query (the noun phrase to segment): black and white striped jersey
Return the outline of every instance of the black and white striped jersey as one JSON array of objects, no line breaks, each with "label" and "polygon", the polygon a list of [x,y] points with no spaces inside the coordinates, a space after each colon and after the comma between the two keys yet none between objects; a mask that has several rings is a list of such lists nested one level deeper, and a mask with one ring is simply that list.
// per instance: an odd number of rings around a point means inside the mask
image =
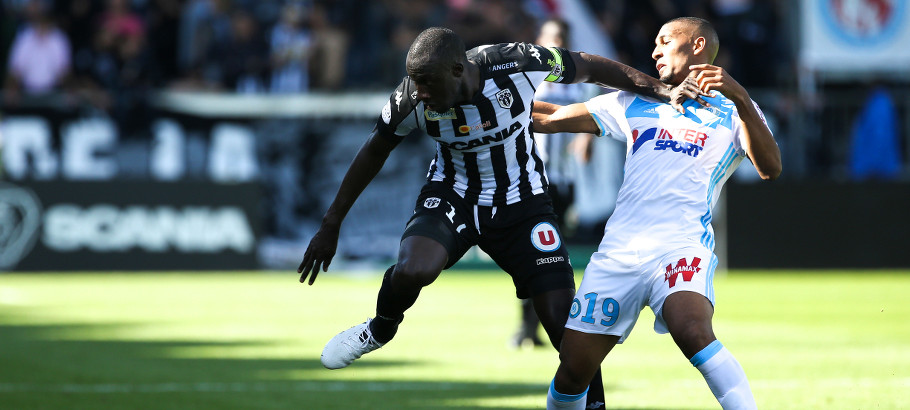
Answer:
[{"label": "black and white striped jersey", "polygon": [[530,131],[532,105],[537,87],[545,81],[569,83],[575,78],[575,67],[568,50],[523,43],[510,43],[477,47],[467,52],[467,59],[479,66],[482,86],[474,96],[470,104],[457,106],[445,113],[441,113],[425,109],[424,104],[416,99],[416,84],[406,76],[382,110],[381,117],[377,123],[377,133],[397,143],[415,128],[421,129],[436,141],[436,155],[431,163],[427,177],[429,181],[440,181],[447,184],[469,203],[487,206],[511,204],[546,191],[547,183],[544,168]]}]

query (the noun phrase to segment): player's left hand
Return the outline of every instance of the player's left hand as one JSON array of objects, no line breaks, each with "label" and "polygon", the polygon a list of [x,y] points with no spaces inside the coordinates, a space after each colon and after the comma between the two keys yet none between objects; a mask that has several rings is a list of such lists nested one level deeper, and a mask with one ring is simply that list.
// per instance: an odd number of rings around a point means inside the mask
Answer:
[{"label": "player's left hand", "polygon": [[708,64],[690,65],[690,78],[694,78],[698,86],[699,90],[705,93],[710,93],[717,91],[723,94],[729,99],[734,100],[741,98],[747,94],[744,88],[725,70],[721,67]]},{"label": "player's left hand", "polygon": [[703,106],[710,107],[710,104],[701,97],[710,95],[699,88],[699,85],[693,77],[687,77],[682,83],[671,89],[670,99],[669,103],[679,112],[684,114],[685,110],[682,104],[687,100],[692,99],[694,100]]}]

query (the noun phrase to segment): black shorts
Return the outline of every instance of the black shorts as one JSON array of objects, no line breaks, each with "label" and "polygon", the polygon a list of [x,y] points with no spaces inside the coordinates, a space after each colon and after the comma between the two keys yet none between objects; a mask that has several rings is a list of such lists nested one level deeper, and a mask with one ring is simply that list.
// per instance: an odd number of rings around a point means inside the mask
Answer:
[{"label": "black shorts", "polygon": [[473,246],[477,245],[493,259],[497,265],[511,276],[519,298],[527,298],[547,291],[561,289],[574,289],[574,274],[566,247],[563,243],[550,198],[546,195],[537,195],[514,204],[493,207],[470,204],[445,185],[437,182],[428,182],[422,189],[415,206],[415,210],[401,238],[421,236],[436,240],[447,249],[449,257],[445,270],[451,267]]}]

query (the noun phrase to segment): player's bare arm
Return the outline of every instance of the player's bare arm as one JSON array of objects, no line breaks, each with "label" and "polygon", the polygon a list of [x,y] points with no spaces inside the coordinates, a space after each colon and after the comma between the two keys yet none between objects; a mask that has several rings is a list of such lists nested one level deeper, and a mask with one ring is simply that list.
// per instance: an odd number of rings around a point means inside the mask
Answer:
[{"label": "player's bare arm", "polygon": [[744,133],[744,148],[762,179],[767,180],[772,180],[778,177],[782,169],[780,150],[771,133],[752,101],[747,91],[731,76],[721,67],[708,64],[691,65],[692,76],[697,82],[700,89],[705,92],[718,91],[734,102],[743,125]]},{"label": "player's bare arm", "polygon": [[380,170],[396,144],[374,132],[358,152],[343,179],[335,198],[325,214],[320,228],[310,242],[305,252],[303,260],[297,269],[301,275],[299,280],[302,284],[309,275],[308,284],[312,286],[321,267],[322,271],[326,271],[336,252],[340,228],[342,222],[358,197]]},{"label": "player's bare arm", "polygon": [[535,101],[533,108],[532,115],[534,131],[544,133],[556,133],[563,132],[580,133],[599,134],[600,130],[584,103],[580,103],[563,106],[539,101]]},{"label": "player's bare arm", "polygon": [[627,91],[669,103],[678,111],[683,112],[682,103],[689,98],[694,99],[703,105],[708,104],[698,96],[703,94],[695,84],[684,82],[676,87],[672,87],[644,73],[629,66],[601,56],[582,52],[572,52],[572,56],[576,69],[576,75],[575,82],[584,82],[596,84],[603,87],[612,88]]},{"label": "player's bare arm", "polygon": [[670,86],[627,65],[601,56],[582,52],[571,52],[572,58],[576,68],[575,82],[584,82],[596,84],[603,87],[614,88],[635,93],[664,101],[670,101]]}]

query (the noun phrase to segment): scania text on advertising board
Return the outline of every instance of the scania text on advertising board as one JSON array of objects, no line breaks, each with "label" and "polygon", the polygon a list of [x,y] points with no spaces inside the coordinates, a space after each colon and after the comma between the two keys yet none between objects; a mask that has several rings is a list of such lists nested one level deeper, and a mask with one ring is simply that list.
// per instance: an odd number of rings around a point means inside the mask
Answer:
[{"label": "scania text on advertising board", "polygon": [[42,241],[45,246],[56,251],[67,252],[86,249],[98,252],[111,252],[126,251],[136,248],[149,252],[165,252],[172,249],[184,253],[214,253],[231,250],[241,253],[250,253],[254,248],[255,236],[242,208],[229,206],[219,207],[195,206],[176,207],[170,206],[130,206],[120,207],[108,204],[97,204],[86,207],[72,204],[56,204],[45,211]]}]

